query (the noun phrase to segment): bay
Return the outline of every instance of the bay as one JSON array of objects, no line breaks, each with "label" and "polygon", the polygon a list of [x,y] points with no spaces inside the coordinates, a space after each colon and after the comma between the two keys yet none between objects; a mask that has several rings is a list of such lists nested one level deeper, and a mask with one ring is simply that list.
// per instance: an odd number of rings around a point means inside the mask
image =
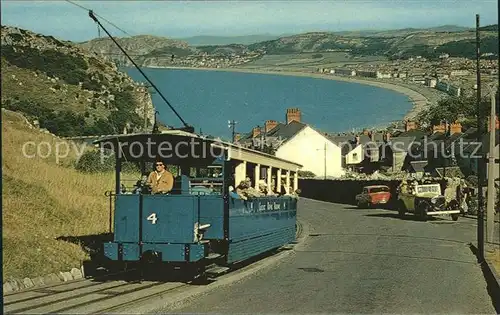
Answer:
[{"label": "bay", "polygon": [[[262,126],[266,120],[275,120],[285,122],[286,108],[299,108],[302,113],[302,121],[323,132],[342,132],[362,128],[380,127],[397,120],[401,120],[412,107],[412,103],[406,95],[382,88],[356,83],[306,77],[221,71],[174,69],[143,68],[143,70],[184,120],[194,127],[197,132],[227,139],[231,138],[231,130],[228,126],[228,119],[237,121],[236,132],[243,133],[250,132],[252,128],[258,125]],[[158,119],[165,124],[177,127],[184,125],[157,93],[153,93],[153,103],[158,111]],[[147,82],[135,67],[123,69],[137,82]]]}]

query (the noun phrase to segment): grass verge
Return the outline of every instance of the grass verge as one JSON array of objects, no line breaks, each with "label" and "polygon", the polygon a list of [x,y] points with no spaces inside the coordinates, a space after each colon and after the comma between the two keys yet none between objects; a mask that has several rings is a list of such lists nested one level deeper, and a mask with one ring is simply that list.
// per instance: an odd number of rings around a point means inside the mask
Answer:
[{"label": "grass verge", "polygon": [[[78,244],[57,240],[59,237],[93,235],[106,232],[108,228],[109,202],[104,192],[113,188],[113,173],[85,174],[77,172],[73,167],[77,155],[74,144],[69,143],[71,149],[67,157],[56,163],[54,149],[57,144],[65,141],[31,128],[30,129],[23,116],[2,109],[2,197],[3,214],[3,261],[4,281],[13,278],[34,277],[78,267],[81,260],[88,258],[88,253]],[[39,145],[41,154],[46,156],[48,146],[53,152],[46,158],[38,156],[31,158],[23,156],[23,145],[29,141]],[[37,150],[31,149],[30,156]],[[47,144],[41,146],[42,142]]]}]

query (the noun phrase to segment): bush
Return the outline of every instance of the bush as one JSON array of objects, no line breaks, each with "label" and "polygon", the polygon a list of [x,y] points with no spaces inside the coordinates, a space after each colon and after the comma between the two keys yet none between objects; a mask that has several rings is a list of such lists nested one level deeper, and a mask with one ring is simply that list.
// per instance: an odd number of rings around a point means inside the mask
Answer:
[{"label": "bush", "polygon": [[313,60],[314,59],[318,59],[323,57],[323,55],[321,54],[316,54],[312,55]]},{"label": "bush", "polygon": [[313,178],[317,176],[312,172],[310,171],[298,171],[298,176],[304,178]]},{"label": "bush", "polygon": [[108,172],[113,171],[115,167],[113,158],[106,158],[101,161],[101,155],[100,151],[89,151],[84,153],[77,162],[75,168],[79,171],[86,173]]},{"label": "bush", "polygon": [[[113,172],[115,169],[115,160],[113,156],[109,157],[107,152],[101,162],[101,150],[94,150],[92,151],[88,151],[83,154],[74,167],[79,171],[85,173],[92,173]],[[137,163],[129,162],[123,162],[121,170],[124,172],[133,173],[140,172],[140,169]]]},{"label": "bush", "polygon": [[87,75],[85,71],[88,69],[88,65],[84,58],[80,56],[74,56],[53,50],[48,50],[42,51],[30,47],[20,46],[4,46],[1,51],[1,56],[7,60],[10,63],[18,67],[28,69],[35,71],[40,71],[50,76],[59,78],[65,81],[69,84],[78,84]]}]

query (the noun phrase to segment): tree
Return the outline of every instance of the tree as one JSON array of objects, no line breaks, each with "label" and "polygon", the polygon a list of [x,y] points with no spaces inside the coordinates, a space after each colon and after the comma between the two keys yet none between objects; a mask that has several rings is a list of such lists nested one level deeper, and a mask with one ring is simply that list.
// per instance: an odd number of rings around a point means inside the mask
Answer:
[{"label": "tree", "polygon": [[317,176],[312,172],[310,171],[298,171],[298,176],[304,178],[313,178]]},{"label": "tree", "polygon": [[[425,124],[436,125],[445,120],[449,122],[460,121],[467,127],[477,127],[477,112],[476,97],[474,94],[473,96],[449,97],[439,100],[437,104],[430,107],[420,112],[417,119]],[[485,116],[489,111],[490,102],[487,98],[483,98],[480,104],[480,109]]]}]

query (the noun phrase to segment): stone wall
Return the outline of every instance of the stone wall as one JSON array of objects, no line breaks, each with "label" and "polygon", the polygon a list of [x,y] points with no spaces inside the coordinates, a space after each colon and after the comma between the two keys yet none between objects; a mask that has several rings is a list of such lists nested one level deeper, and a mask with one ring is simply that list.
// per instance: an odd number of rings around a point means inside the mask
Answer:
[{"label": "stone wall", "polygon": [[70,281],[85,278],[84,270],[83,266],[79,268],[73,268],[69,271],[62,271],[58,273],[53,273],[43,276],[32,278],[16,279],[12,279],[7,281],[3,283],[3,290],[4,294],[12,292],[19,291],[35,287],[39,287],[57,284],[57,283]]}]

